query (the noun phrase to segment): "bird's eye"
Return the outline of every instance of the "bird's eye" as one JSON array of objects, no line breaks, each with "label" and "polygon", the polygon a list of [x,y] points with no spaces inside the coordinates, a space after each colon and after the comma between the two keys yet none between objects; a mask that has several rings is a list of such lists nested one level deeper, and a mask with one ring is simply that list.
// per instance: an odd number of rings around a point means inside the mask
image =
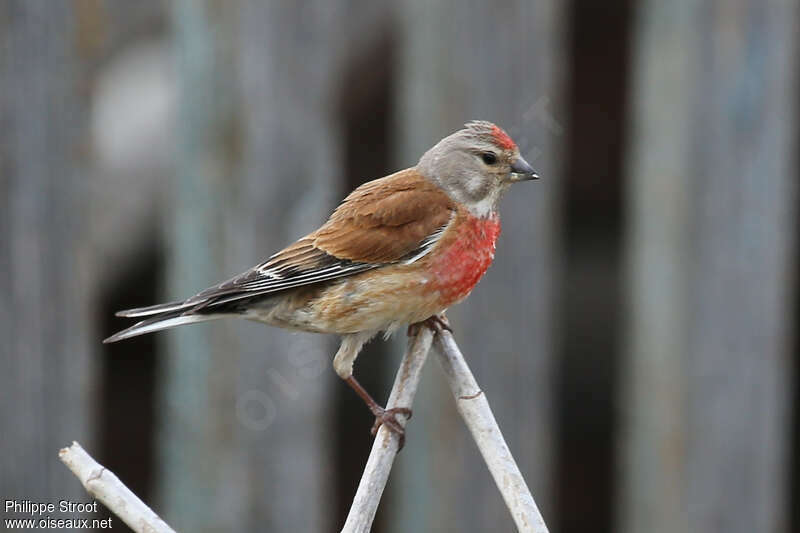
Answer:
[{"label": "bird's eye", "polygon": [[494,153],[490,152],[486,152],[482,154],[482,159],[484,163],[488,165],[492,165],[496,163],[497,161],[497,157]]}]

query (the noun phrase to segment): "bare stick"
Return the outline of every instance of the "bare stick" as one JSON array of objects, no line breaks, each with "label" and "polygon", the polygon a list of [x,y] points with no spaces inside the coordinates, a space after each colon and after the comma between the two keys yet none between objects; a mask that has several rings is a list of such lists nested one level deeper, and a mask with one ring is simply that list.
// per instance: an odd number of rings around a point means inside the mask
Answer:
[{"label": "bare stick", "polygon": [[479,387],[452,335],[449,331],[439,328],[436,337],[436,344],[439,362],[446,376],[456,401],[457,408],[469,429],[511,514],[519,532],[547,533],[548,529],[519,469],[505,441],[494,417],[485,395]]},{"label": "bare stick", "polygon": [[[365,533],[369,532],[393,463],[399,448],[399,437],[381,425],[377,434],[345,524],[342,533]],[[417,334],[409,340],[409,345],[395,379],[394,385],[387,403],[387,408],[400,407],[411,407],[419,382],[421,369],[424,365],[433,340],[433,332],[427,327],[417,327]],[[396,415],[399,422],[404,428],[407,421],[404,415]]]},{"label": "bare stick", "polygon": [[69,447],[59,450],[59,458],[79,479],[89,494],[101,502],[131,528],[138,533],[176,533],[132,492],[124,485],[114,473],[106,469],[94,460],[76,441]]}]

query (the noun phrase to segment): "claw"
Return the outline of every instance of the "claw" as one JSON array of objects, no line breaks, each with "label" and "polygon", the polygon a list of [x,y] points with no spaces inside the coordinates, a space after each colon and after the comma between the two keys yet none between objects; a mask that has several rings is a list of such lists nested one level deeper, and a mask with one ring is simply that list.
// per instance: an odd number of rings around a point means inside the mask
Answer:
[{"label": "claw", "polygon": [[375,417],[375,421],[371,429],[371,433],[374,437],[382,424],[390,431],[399,436],[399,449],[404,448],[405,438],[405,432],[403,427],[397,419],[396,415],[401,414],[410,419],[412,415],[411,409],[400,407],[388,409],[379,408],[374,411]]},{"label": "claw", "polygon": [[433,330],[439,332],[443,331],[447,331],[453,334],[453,330],[444,314],[439,315],[434,315],[422,322]]},{"label": "claw", "polygon": [[444,313],[440,314],[434,315],[423,321],[408,325],[407,334],[410,337],[416,336],[421,326],[425,326],[436,332],[447,331],[453,334],[453,331]]}]

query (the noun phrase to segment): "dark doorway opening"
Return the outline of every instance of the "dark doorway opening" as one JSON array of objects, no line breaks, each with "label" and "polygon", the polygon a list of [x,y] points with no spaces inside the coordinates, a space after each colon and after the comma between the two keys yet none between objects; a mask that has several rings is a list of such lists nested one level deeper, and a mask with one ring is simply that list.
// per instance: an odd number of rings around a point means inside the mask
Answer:
[{"label": "dark doorway opening", "polygon": [[[393,113],[393,68],[395,56],[395,45],[390,31],[380,31],[376,42],[362,48],[367,54],[355,58],[346,70],[342,80],[340,102],[341,122],[346,125],[342,133],[344,141],[343,182],[342,197],[361,184],[386,174],[392,161],[391,120]],[[338,531],[344,523],[372,444],[369,431],[374,419],[362,402],[353,391],[342,383],[336,390],[333,419],[335,427],[332,433],[336,438],[334,463],[336,467],[336,519],[331,524],[331,531]],[[383,405],[386,400],[391,386],[389,346],[380,339],[376,339],[365,346],[356,363],[354,373],[362,385]],[[385,530],[382,505],[378,510],[372,529],[376,533]]]},{"label": "dark doorway opening", "polygon": [[617,426],[615,412],[622,295],[621,256],[621,237],[624,225],[623,176],[631,1],[623,0],[602,3],[582,2],[572,1],[568,22],[570,50],[567,107],[569,114],[565,152],[565,184],[563,206],[565,228],[562,306],[562,323],[556,387],[558,410],[557,414],[556,515],[552,529],[566,533],[590,531],[609,532],[613,527],[615,483],[614,435]]},{"label": "dark doorway opening", "polygon": [[[99,363],[99,388],[97,392],[97,422],[98,461],[110,469],[136,494],[144,501],[151,501],[154,489],[156,400],[159,353],[162,349],[157,335],[144,335],[121,342],[104,345]],[[158,301],[163,277],[164,259],[160,249],[154,246],[137,255],[137,260],[128,263],[129,267],[108,284],[101,297],[98,321],[103,339],[130,324],[130,320],[116,319],[114,313],[119,310],[146,305]],[[115,519],[114,524],[115,530],[130,531],[124,524]]]}]

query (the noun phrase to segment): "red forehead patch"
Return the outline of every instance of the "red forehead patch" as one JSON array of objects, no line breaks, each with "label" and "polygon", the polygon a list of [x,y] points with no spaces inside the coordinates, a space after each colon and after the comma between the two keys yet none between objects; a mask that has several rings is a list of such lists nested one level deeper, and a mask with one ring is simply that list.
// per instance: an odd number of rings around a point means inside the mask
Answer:
[{"label": "red forehead patch", "polygon": [[506,132],[499,127],[493,124],[492,129],[492,135],[497,145],[506,150],[510,150],[516,148],[516,144],[514,142]]}]

